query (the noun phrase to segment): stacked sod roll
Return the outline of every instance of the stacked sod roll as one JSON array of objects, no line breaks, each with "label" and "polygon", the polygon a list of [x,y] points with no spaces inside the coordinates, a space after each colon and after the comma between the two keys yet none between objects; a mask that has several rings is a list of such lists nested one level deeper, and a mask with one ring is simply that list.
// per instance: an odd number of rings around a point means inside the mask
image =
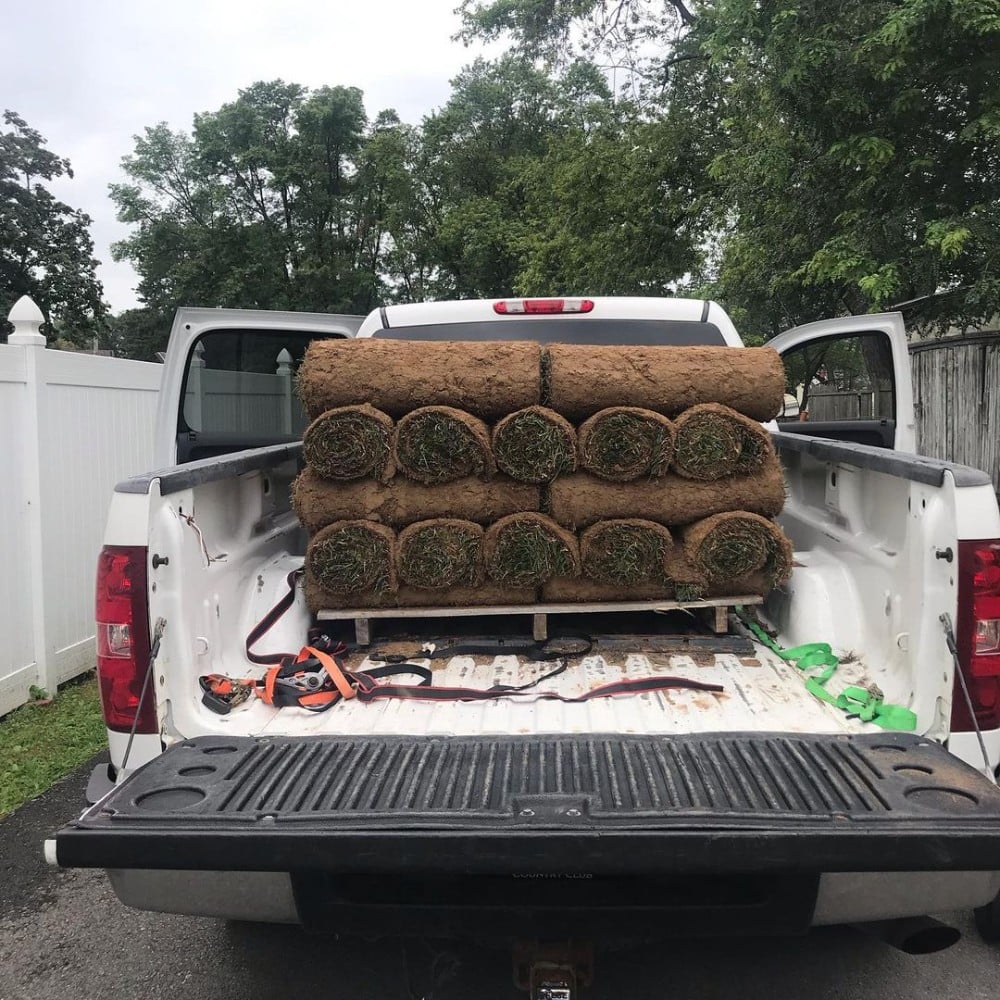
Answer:
[{"label": "stacked sod roll", "polygon": [[784,481],[764,421],[775,417],[783,401],[784,374],[776,352],[762,348],[541,345],[530,342],[448,342],[357,339],[313,342],[299,370],[298,390],[311,421],[304,434],[306,468],[293,485],[293,505],[310,538],[305,559],[307,600],[311,610],[660,600],[696,601],[707,597],[761,594],[788,579],[792,547],[773,519],[785,503]]}]

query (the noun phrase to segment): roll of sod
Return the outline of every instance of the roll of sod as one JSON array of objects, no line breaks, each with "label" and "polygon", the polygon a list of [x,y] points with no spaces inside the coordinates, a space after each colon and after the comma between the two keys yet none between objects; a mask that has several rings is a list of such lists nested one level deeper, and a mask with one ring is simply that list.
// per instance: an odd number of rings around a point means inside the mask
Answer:
[{"label": "roll of sod", "polygon": [[488,529],[484,538],[484,551],[487,573],[493,581],[506,587],[533,588],[556,576],[576,576],[580,569],[579,549],[575,536],[562,528],[549,518],[538,513],[519,513],[503,518]]},{"label": "roll of sod", "polygon": [[541,406],[532,406],[508,415],[497,423],[492,432],[492,447],[497,466],[514,479],[530,483],[548,483],[561,474],[573,472],[576,468],[577,437],[575,429],[566,419],[552,410]]},{"label": "roll of sod", "polygon": [[693,567],[704,575],[710,584],[742,578],[759,572],[771,586],[785,582],[791,573],[792,553],[791,544],[779,526],[759,515],[743,511],[716,514],[694,523],[683,530],[681,537],[684,554]]},{"label": "roll of sod", "polygon": [[549,487],[549,514],[561,525],[576,530],[606,519],[642,518],[670,526],[686,524],[723,511],[744,510],[768,516],[778,515],[785,503],[785,488],[780,466],[773,460],[752,476],[735,476],[710,482],[694,481],[669,473],[655,480],[636,481],[626,484],[612,483],[582,472],[557,478]]},{"label": "roll of sod", "polygon": [[329,409],[366,402],[397,418],[416,408],[431,405],[450,405],[488,420],[495,420],[512,411],[540,403],[540,347],[530,341],[470,342],[365,338],[312,341],[298,372],[298,392],[311,419]]},{"label": "roll of sod", "polygon": [[625,588],[650,584],[662,585],[666,578],[664,560],[672,545],[671,533],[663,525],[643,519],[619,519],[598,522],[585,530],[580,537],[581,566],[584,576],[595,581]]},{"label": "roll of sod", "polygon": [[548,603],[597,603],[655,601],[684,603],[698,601],[713,597],[759,595],[766,593],[769,588],[763,576],[759,575],[715,584],[706,584],[699,590],[689,583],[679,586],[669,581],[658,584],[642,584],[626,587],[594,581],[585,577],[571,578],[554,578],[542,586],[541,600]]},{"label": "roll of sod", "polygon": [[554,578],[542,585],[541,601],[553,603],[602,603],[663,600],[673,601],[673,589],[669,582],[635,584],[630,586],[625,586],[600,582],[584,576]]},{"label": "roll of sod", "polygon": [[304,455],[307,463],[323,478],[340,481],[349,481],[368,477],[384,481],[391,478],[395,470],[392,452],[393,421],[387,414],[367,404],[329,409],[313,421],[304,432]]},{"label": "roll of sod", "polygon": [[393,444],[393,457],[398,470],[409,478],[428,485],[439,485],[469,476],[489,478],[496,472],[496,466],[492,453],[488,428],[482,420],[464,411],[446,406],[430,406],[417,409],[401,418],[396,426]]},{"label": "roll of sod", "polygon": [[295,481],[292,490],[292,502],[295,512],[308,532],[313,533],[338,520],[365,519],[399,527],[429,518],[452,517],[488,524],[505,516],[519,511],[540,509],[540,487],[498,477],[488,482],[470,477],[450,483],[446,488],[422,485],[397,476],[387,484],[365,481],[338,483],[324,480],[307,468]]},{"label": "roll of sod", "polygon": [[625,401],[634,406],[650,409],[671,416],[697,403],[714,402],[725,404],[758,421],[775,418],[782,408],[785,378],[780,356],[771,348],[644,346],[600,346],[555,344],[547,346],[547,404],[571,420],[580,420]]},{"label": "roll of sod", "polygon": [[353,594],[346,595],[325,590],[320,584],[307,575],[304,582],[304,591],[307,605],[312,613],[326,610],[428,607],[479,606],[518,606],[531,605],[537,602],[537,592],[533,589],[504,588],[489,582],[473,587],[451,587],[439,590],[420,589],[402,585],[397,592]]},{"label": "roll of sod", "polygon": [[604,479],[625,483],[642,477],[659,477],[667,471],[674,454],[674,427],[669,419],[648,409],[620,406],[602,410],[584,422],[578,430],[580,463],[583,468]]},{"label": "roll of sod", "polygon": [[320,531],[311,540],[306,551],[305,564],[307,575],[327,590],[344,595],[358,595],[368,592],[376,594],[389,593],[397,589],[395,558],[395,532],[386,526],[363,520],[345,520],[333,523]]},{"label": "roll of sod", "polygon": [[689,408],[679,415],[674,422],[676,434],[674,443],[673,470],[686,478],[709,481],[735,474],[747,475],[756,472],[769,460],[774,459],[774,450],[769,433],[757,422],[722,404],[700,404]]},{"label": "roll of sod", "polygon": [[406,584],[419,588],[436,590],[455,586],[472,587],[481,582],[483,573],[482,556],[483,527],[468,520],[442,518],[422,521],[408,526],[400,531],[397,544],[397,562],[400,579]]}]

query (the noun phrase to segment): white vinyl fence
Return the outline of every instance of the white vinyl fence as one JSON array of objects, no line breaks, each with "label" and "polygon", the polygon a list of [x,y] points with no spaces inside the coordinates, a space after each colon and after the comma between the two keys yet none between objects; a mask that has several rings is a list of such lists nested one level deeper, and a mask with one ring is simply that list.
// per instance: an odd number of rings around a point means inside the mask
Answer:
[{"label": "white vinyl fence", "polygon": [[275,374],[205,368],[204,347],[199,343],[194,348],[185,390],[184,413],[187,423],[192,429],[245,434],[302,434],[306,425],[305,414],[295,392],[293,358],[287,350],[281,350],[275,359]]},{"label": "white vinyl fence", "polygon": [[0,482],[0,663],[0,716],[28,700],[32,684],[53,693],[58,684],[94,667],[94,572],[114,484],[151,466],[154,419],[162,365],[50,350],[38,331],[43,318],[36,305],[25,297],[16,303],[9,316],[16,330],[0,348],[0,432],[2,463]]}]

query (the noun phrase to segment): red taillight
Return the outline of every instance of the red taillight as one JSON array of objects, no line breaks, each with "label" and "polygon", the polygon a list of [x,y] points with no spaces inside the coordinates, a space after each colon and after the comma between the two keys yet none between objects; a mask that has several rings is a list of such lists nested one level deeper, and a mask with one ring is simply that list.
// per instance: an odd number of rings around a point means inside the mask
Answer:
[{"label": "red taillight", "polygon": [[105,546],[100,553],[97,570],[95,615],[96,621],[97,669],[106,724],[109,729],[129,733],[135,724],[136,733],[156,733],[158,729],[153,686],[149,684],[141,707],[140,698],[149,663],[150,644],[147,599],[146,548],[137,546]]},{"label": "red taillight", "polygon": [[[959,575],[956,629],[956,643],[961,667],[968,686],[976,721],[981,729],[1000,729],[1000,539],[968,540],[959,542],[958,571]],[[972,731],[975,727],[957,678],[954,690],[951,726],[954,731]]]},{"label": "red taillight", "polygon": [[511,299],[498,301],[493,305],[494,312],[501,315],[536,314],[589,313],[594,309],[594,300],[578,298],[545,298],[543,299]]}]

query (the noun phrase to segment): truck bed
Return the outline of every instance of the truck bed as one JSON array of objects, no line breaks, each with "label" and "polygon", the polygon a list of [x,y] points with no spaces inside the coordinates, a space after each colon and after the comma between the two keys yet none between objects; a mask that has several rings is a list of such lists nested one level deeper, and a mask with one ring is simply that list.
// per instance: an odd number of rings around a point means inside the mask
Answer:
[{"label": "truck bed", "polygon": [[[401,701],[343,702],[322,715],[271,707],[255,701],[218,720],[217,730],[239,735],[514,735],[530,733],[591,733],[662,734],[728,732],[853,733],[877,730],[816,699],[805,688],[801,672],[758,643],[748,644],[753,655],[704,652],[676,655],[661,653],[594,654],[570,660],[568,670],[538,687],[570,697],[618,680],[664,675],[673,675],[723,686],[721,693],[679,689],[593,700],[582,704],[508,699],[479,703]],[[435,686],[487,688],[499,684],[525,684],[553,669],[553,662],[530,662],[516,656],[461,656],[443,660],[413,660],[432,667]],[[838,684],[867,684],[864,665],[856,661],[843,664],[837,675]],[[357,654],[349,659],[350,668],[364,670],[381,663]]]}]

